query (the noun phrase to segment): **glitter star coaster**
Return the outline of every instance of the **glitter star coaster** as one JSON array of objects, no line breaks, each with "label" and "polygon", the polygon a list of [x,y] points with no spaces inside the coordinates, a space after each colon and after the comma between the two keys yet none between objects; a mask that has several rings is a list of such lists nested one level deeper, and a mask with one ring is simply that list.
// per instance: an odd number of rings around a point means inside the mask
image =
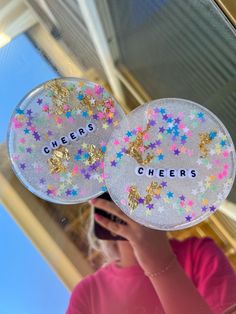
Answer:
[{"label": "glitter star coaster", "polygon": [[105,158],[105,178],[108,191],[115,202],[130,218],[148,227],[163,230],[174,230],[181,229],[195,225],[205,219],[215,211],[230,192],[235,176],[235,152],[232,140],[227,130],[218,118],[211,112],[197,103],[181,99],[160,99],[140,106],[121,121],[119,125],[113,132],[109,141]]},{"label": "glitter star coaster", "polygon": [[101,86],[81,79],[71,78],[62,78],[49,81],[39,86],[29,93],[16,108],[10,123],[8,143],[10,159],[15,173],[22,182],[31,192],[44,199],[55,203],[70,204],[84,202],[103,193],[106,189],[104,179],[104,156],[107,146],[107,142],[112,131],[124,115],[123,111],[115,99]]}]

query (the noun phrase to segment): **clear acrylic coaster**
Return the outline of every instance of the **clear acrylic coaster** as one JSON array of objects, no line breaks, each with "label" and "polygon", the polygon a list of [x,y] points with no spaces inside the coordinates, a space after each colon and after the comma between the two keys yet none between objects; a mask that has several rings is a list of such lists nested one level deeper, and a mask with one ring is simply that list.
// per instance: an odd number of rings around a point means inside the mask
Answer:
[{"label": "clear acrylic coaster", "polygon": [[220,120],[211,112],[199,104],[184,99],[160,99],[140,106],[126,116],[112,133],[105,158],[105,175],[107,189],[115,203],[132,219],[148,227],[161,230],[176,230],[192,226],[204,220],[215,211],[230,192],[235,176],[235,152],[232,140],[228,132]]},{"label": "clear acrylic coaster", "polygon": [[9,153],[14,171],[23,184],[34,194],[48,201],[63,204],[72,204],[86,201],[103,193],[106,189],[104,179],[104,155],[106,151],[108,139],[112,131],[124,115],[123,111],[115,99],[100,85],[77,78],[62,78],[49,81],[37,87],[26,96],[16,108],[10,123],[8,141]]}]

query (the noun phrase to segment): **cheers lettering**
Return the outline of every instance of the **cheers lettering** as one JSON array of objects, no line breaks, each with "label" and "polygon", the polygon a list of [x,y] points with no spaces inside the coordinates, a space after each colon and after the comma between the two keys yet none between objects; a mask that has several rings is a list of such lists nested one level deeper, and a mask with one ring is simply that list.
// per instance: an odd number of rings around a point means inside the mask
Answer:
[{"label": "cheers lettering", "polygon": [[155,177],[162,178],[166,177],[173,178],[196,178],[197,176],[197,171],[194,169],[169,169],[160,169],[148,168],[144,168],[143,166],[139,166],[135,168],[135,171],[136,175],[141,176],[145,175],[148,177]]},{"label": "cheers lettering", "polygon": [[82,137],[86,136],[89,133],[91,133],[95,131],[96,129],[95,125],[92,123],[88,123],[85,128],[81,127],[79,128],[75,131],[70,132],[68,135],[65,135],[56,140],[52,140],[49,144],[48,146],[44,146],[42,149],[42,153],[46,155],[48,155],[51,151],[51,150],[59,148],[61,145],[64,146],[70,144],[70,142],[73,142],[78,140]]}]

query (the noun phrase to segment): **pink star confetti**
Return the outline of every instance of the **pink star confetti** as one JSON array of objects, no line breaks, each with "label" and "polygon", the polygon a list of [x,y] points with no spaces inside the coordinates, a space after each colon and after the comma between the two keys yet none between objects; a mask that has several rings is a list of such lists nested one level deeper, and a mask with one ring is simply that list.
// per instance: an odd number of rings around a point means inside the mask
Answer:
[{"label": "pink star confetti", "polygon": [[129,193],[130,191],[130,187],[128,185],[125,189],[125,192]]},{"label": "pink star confetti", "polygon": [[145,140],[148,140],[150,137],[148,133],[145,133],[143,136],[144,141]]},{"label": "pink star confetti", "polygon": [[20,140],[19,138],[19,142],[23,144],[25,143],[25,138],[21,138]]},{"label": "pink star confetti", "polygon": [[190,200],[187,202],[188,206],[191,206],[189,207],[193,206],[193,202],[194,201]]},{"label": "pink star confetti", "polygon": [[49,112],[49,106],[47,105],[43,105],[42,108],[43,111],[45,112]]},{"label": "pink star confetti", "polygon": [[193,150],[187,150],[188,157],[189,155],[191,157],[193,154]]},{"label": "pink star confetti", "polygon": [[69,104],[68,106],[67,104],[63,106],[63,108],[66,112],[67,111],[70,109]]},{"label": "pink star confetti", "polygon": [[72,174],[74,175],[78,174],[79,167],[77,166],[79,165],[75,165],[72,170]]},{"label": "pink star confetti", "polygon": [[71,123],[75,122],[74,121],[73,117],[69,117],[67,120]]},{"label": "pink star confetti", "polygon": [[123,140],[126,144],[127,143],[129,142],[129,138],[125,136],[124,138],[123,136]]},{"label": "pink star confetti", "polygon": [[32,133],[36,131],[36,130],[35,126],[31,126],[30,129],[30,130]]},{"label": "pink star confetti", "polygon": [[144,152],[145,151],[145,147],[143,146],[142,145],[139,149],[140,152]]},{"label": "pink star confetti", "polygon": [[62,124],[63,120],[61,117],[56,117],[56,119],[55,119],[57,124]]},{"label": "pink star confetti", "polygon": [[229,156],[229,153],[226,149],[224,152],[223,150],[223,155],[225,158]]},{"label": "pink star confetti", "polygon": [[94,88],[96,94],[98,95],[102,93],[104,89],[100,86],[98,85],[97,84]]},{"label": "pink star confetti", "polygon": [[98,117],[100,120],[104,118],[104,113],[100,112],[98,113]]},{"label": "pink star confetti", "polygon": [[24,124],[20,122],[14,117],[12,121],[13,121],[13,128],[17,129],[22,127],[23,125]]},{"label": "pink star confetti", "polygon": [[180,149],[181,153],[186,153],[187,150],[185,146],[181,146]]},{"label": "pink star confetti", "polygon": [[121,199],[120,202],[121,204],[125,206],[126,204],[126,200],[125,199]]},{"label": "pink star confetti", "polygon": [[88,95],[92,95],[93,94],[93,90],[91,88],[87,88],[85,91],[85,94]]},{"label": "pink star confetti", "polygon": [[142,131],[142,127],[140,126],[139,126],[136,128],[137,132],[141,132]]}]

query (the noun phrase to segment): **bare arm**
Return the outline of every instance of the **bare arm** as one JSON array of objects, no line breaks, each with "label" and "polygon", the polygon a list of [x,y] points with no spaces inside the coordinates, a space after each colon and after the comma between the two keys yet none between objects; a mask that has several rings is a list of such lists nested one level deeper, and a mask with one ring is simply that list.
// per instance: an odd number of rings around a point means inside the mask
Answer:
[{"label": "bare arm", "polygon": [[[178,314],[182,313],[201,314],[208,314],[213,313],[208,306],[201,296],[191,280],[187,276],[183,269],[175,258],[173,262],[172,258],[171,260],[170,267],[164,272],[160,274],[155,277],[149,277],[152,284],[155,290],[161,301],[162,305],[164,309],[167,314]],[[158,265],[158,269],[165,269],[166,265],[162,265]]]},{"label": "bare arm", "polygon": [[[174,255],[165,232],[151,229],[138,224],[125,215],[121,211],[114,203],[100,199],[92,200],[93,205],[96,201],[96,206],[101,208],[117,216],[126,222],[127,225],[118,224],[101,216],[98,217],[97,222],[112,232],[113,232],[126,238],[133,247],[134,253],[138,262],[145,272],[157,272],[165,268]],[[161,302],[166,314],[181,314],[185,313],[198,314],[211,314],[213,313],[192,282],[187,276],[176,259],[168,270],[157,277],[149,278]]]}]

